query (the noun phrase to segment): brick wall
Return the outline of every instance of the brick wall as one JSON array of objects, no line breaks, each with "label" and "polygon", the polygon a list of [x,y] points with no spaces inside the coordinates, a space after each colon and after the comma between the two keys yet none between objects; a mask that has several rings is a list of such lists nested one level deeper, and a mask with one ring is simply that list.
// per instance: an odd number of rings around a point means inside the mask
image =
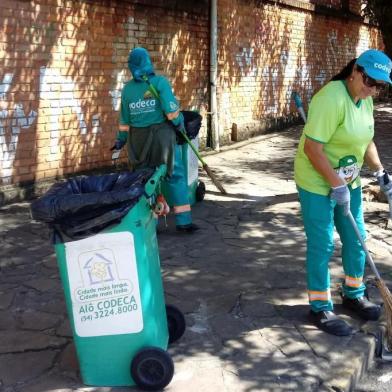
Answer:
[{"label": "brick wall", "polygon": [[[5,190],[16,185],[27,186],[78,172],[111,165],[110,151],[117,129],[119,99],[122,86],[130,77],[126,62],[129,49],[135,46],[144,46],[151,52],[156,69],[170,78],[183,107],[200,110],[204,117],[201,139],[205,146],[207,133],[206,113],[209,107],[209,12],[207,0],[197,2],[168,0],[110,1],[93,0],[81,2],[73,0],[0,0],[0,203],[7,198]],[[320,13],[320,8],[340,10],[343,1],[286,0],[272,1],[218,0],[219,36],[218,54],[219,58],[218,105],[222,143],[230,142],[233,127],[239,131],[239,138],[244,138],[277,124],[277,120],[290,119],[296,111],[289,99],[293,90],[298,90],[306,100],[346,62],[368,47],[380,46],[379,33],[356,20]],[[349,0],[350,9],[357,13],[359,1]]]},{"label": "brick wall", "polygon": [[[350,19],[340,16],[339,1],[317,1],[306,2],[283,0],[279,6],[269,2],[258,6],[253,3],[239,0],[220,0],[220,7],[226,10],[219,14],[220,77],[219,84],[219,119],[223,140],[229,142],[233,128],[241,139],[258,133],[262,130],[284,123],[296,111],[290,96],[293,91],[299,91],[305,102],[326,82],[350,60],[369,47],[381,47],[381,37],[378,31],[370,29],[352,14]],[[338,12],[333,16],[316,7],[321,5],[335,7]],[[351,1],[350,8],[355,14],[359,11]]]},{"label": "brick wall", "polygon": [[114,1],[110,2],[94,1],[86,2],[54,0],[30,1],[0,0],[0,147],[2,155],[0,162],[0,185],[38,181],[104,166],[111,165],[111,148],[117,131],[119,98],[122,86],[130,77],[126,62],[129,49],[135,46],[144,46],[150,51],[158,71],[170,77],[184,107],[202,109],[207,99],[208,73],[208,7],[192,7],[192,12],[173,1]]}]

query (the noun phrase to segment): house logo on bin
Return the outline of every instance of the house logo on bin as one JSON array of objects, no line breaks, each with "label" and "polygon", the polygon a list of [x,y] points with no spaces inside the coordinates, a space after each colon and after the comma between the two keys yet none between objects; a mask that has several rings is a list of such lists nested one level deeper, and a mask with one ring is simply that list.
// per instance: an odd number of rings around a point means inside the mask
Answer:
[{"label": "house logo on bin", "polygon": [[114,259],[112,252],[108,249],[103,249],[99,251],[89,252],[83,255],[81,259],[81,266],[84,285],[90,285],[101,284],[107,282],[111,282],[116,279],[115,274],[116,269],[114,268],[115,264]]}]

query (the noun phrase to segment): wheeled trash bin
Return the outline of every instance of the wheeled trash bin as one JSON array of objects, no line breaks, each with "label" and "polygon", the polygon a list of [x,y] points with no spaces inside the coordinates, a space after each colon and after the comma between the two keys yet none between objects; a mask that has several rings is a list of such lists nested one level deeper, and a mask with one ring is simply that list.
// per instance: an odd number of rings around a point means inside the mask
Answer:
[{"label": "wheeled trash bin", "polygon": [[[198,158],[185,140],[178,134],[175,155],[174,171],[176,167],[181,166],[184,173],[185,179],[187,185],[189,204],[193,205],[198,201],[204,200],[205,192],[206,191],[205,184],[201,181],[199,181],[198,172]],[[199,148],[199,140],[198,135],[201,125],[202,118],[200,114],[194,111],[181,111],[184,117],[184,123],[187,135],[197,151]],[[162,192],[166,200],[171,208],[174,204],[167,184],[164,180],[162,183]]]},{"label": "wheeled trash bin", "polygon": [[95,386],[128,386],[135,385],[148,390],[160,390],[170,382],[174,371],[172,359],[166,351],[168,344],[179,338],[185,330],[185,320],[181,312],[173,306],[165,306],[156,233],[156,224],[152,209],[155,190],[167,170],[163,164],[156,171],[148,169],[129,173],[117,173],[103,176],[77,177],[52,187],[45,195],[32,204],[32,218],[49,223],[54,230],[55,248],[69,316],[71,323],[82,379],[85,384]]}]

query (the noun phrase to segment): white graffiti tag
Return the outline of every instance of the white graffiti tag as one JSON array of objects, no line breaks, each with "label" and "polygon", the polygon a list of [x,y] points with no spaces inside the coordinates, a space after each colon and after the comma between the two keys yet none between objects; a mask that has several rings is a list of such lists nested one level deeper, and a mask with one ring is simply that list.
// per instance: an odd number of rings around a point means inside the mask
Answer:
[{"label": "white graffiti tag", "polygon": [[[2,82],[0,85],[0,176],[4,183],[10,182],[11,175],[12,175],[14,162],[21,129],[26,129],[31,127],[34,123],[37,117],[37,111],[31,110],[26,116],[23,104],[17,103],[14,106],[13,110],[6,109],[7,94],[11,87],[14,74],[8,73],[3,78]],[[6,132],[7,125],[11,127],[11,132]]]}]

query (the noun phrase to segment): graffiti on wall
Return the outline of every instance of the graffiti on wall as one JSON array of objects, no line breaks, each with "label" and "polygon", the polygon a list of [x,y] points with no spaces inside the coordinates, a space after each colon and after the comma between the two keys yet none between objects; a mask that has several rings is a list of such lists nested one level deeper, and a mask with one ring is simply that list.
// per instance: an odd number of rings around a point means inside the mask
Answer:
[{"label": "graffiti on wall", "polygon": [[235,57],[236,61],[241,73],[241,75],[253,76],[257,76],[257,65],[254,59],[254,48],[252,47],[248,47],[250,48],[243,47],[241,51],[236,54]]},{"label": "graffiti on wall", "polygon": [[109,94],[112,98],[112,104],[113,110],[118,111],[120,110],[121,96],[121,92],[124,86],[126,78],[126,71],[124,70],[120,70],[122,71],[119,71],[114,74],[115,80],[115,84],[113,89],[109,91]]},{"label": "graffiti on wall", "polygon": [[[61,120],[64,108],[69,108],[76,114],[79,126],[79,131],[81,135],[86,135],[88,129],[80,100],[75,97],[76,86],[72,79],[62,76],[57,69],[53,69],[45,67],[40,67],[39,100],[38,105],[42,105],[45,100],[48,109],[47,128],[50,133],[50,145],[51,153],[55,154],[59,152],[59,148]],[[12,86],[14,79],[14,74],[10,73],[6,73],[1,79],[0,90],[0,178],[5,179],[11,177],[19,140],[20,133],[29,129],[35,124],[38,116],[38,106],[36,110],[30,110],[27,114],[23,104],[17,102],[11,110],[6,108],[9,101],[8,93]],[[102,128],[100,122],[100,115],[96,113],[92,115],[90,127],[92,135],[102,133]],[[115,98],[118,100],[121,94]],[[116,106],[120,105],[116,102]]]},{"label": "graffiti on wall", "polygon": [[12,82],[13,76],[14,75],[10,73],[6,73],[3,78],[2,82],[0,85],[0,98],[1,100],[5,100],[6,95],[10,88]]},{"label": "graffiti on wall", "polygon": [[[267,115],[276,115],[283,109],[290,110],[291,91],[296,86],[301,86],[305,100],[309,101],[315,90],[325,84],[331,76],[329,70],[337,68],[344,58],[349,59],[355,55],[355,51],[352,47],[352,39],[345,33],[340,32],[336,27],[326,34],[324,42],[325,46],[322,56],[328,58],[328,63],[320,61],[318,64],[309,53],[319,53],[321,48],[317,47],[310,51],[303,48],[310,42],[300,42],[296,52],[289,42],[281,38],[279,28],[276,23],[272,23],[269,19],[256,16],[255,20],[257,45],[255,49],[251,47],[241,47],[234,57],[237,66],[240,72],[241,81],[248,81],[250,77],[262,76],[261,94],[264,103],[263,112]],[[258,53],[256,48],[265,48],[267,56],[264,63],[261,59],[255,57]],[[279,62],[269,61],[268,49],[271,53],[277,49],[273,57],[279,56]],[[283,27],[285,32],[291,32],[291,21],[286,21]],[[280,101],[280,108],[276,103]],[[286,34],[286,38],[290,35]]]},{"label": "graffiti on wall", "polygon": [[[235,56],[235,60],[240,72],[242,82],[254,82],[257,76],[261,76],[262,80],[260,94],[263,101],[263,114],[273,116],[279,115],[283,111],[288,112],[290,109],[292,92],[295,85],[300,85],[304,87],[304,99],[309,101],[314,91],[313,81],[321,85],[327,81],[327,74],[325,69],[321,68],[313,79],[313,64],[308,62],[306,58],[302,54],[302,47],[301,43],[298,49],[298,53],[292,50],[286,49],[281,49],[278,62],[271,64],[265,64],[261,67],[258,66],[258,60],[252,47],[243,47]],[[337,37],[336,31],[333,31],[328,38],[328,46],[331,51],[336,43]],[[228,103],[222,99],[221,102]]]},{"label": "graffiti on wall", "polygon": [[[34,123],[37,117],[37,111],[31,110],[26,116],[25,112],[24,105],[20,103],[16,103],[12,109],[7,109],[7,95],[11,87],[14,76],[12,73],[6,73],[4,76],[0,85],[0,178],[9,177],[12,175],[13,165],[15,159],[17,147],[21,130],[30,128]],[[11,132],[6,132],[8,126]]]},{"label": "graffiti on wall", "polygon": [[336,64],[338,61],[339,52],[338,47],[338,34],[336,30],[331,30],[327,35],[327,47],[326,56],[332,64]]},{"label": "graffiti on wall", "polygon": [[87,127],[81,105],[80,101],[75,96],[74,91],[76,91],[75,83],[69,78],[62,76],[57,69],[52,69],[44,67],[40,67],[40,100],[46,100],[50,102],[51,124],[50,131],[57,131],[63,108],[70,108],[76,114],[79,124],[79,128],[82,135],[87,134]]}]

